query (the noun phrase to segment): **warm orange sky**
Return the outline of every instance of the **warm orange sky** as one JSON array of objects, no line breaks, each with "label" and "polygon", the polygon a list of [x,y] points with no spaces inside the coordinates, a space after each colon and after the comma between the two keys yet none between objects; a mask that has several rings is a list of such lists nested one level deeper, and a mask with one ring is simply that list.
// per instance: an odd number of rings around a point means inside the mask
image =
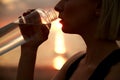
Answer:
[{"label": "warm orange sky", "polygon": [[45,8],[54,7],[57,3],[59,0],[0,0],[0,27],[1,27],[6,24],[12,21],[17,19],[20,15],[28,9],[41,8]]}]

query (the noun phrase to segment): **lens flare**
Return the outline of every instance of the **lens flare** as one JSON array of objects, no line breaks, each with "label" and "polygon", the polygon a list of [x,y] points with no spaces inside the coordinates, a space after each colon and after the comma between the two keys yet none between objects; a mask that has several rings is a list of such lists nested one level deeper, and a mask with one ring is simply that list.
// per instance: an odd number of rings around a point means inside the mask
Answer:
[{"label": "lens flare", "polygon": [[66,58],[65,58],[61,56],[56,56],[58,57],[55,57],[53,61],[53,65],[55,69],[60,70],[65,62],[66,62]]},{"label": "lens flare", "polygon": [[62,25],[63,24],[59,23],[60,19],[58,19],[52,23],[53,27],[53,29],[56,33],[55,34],[55,49],[54,49],[57,54],[64,54],[66,52],[64,40],[64,36],[62,30],[61,32]]},{"label": "lens flare", "polygon": [[64,56],[66,52],[66,50],[64,40],[64,35],[61,29],[62,28],[62,24],[58,22],[61,20],[59,19],[58,19],[53,22],[52,23],[52,30],[54,30],[55,34],[55,45],[54,50],[57,55],[54,59],[53,62],[53,67],[58,70],[60,70],[63,65],[66,61],[66,58]]}]

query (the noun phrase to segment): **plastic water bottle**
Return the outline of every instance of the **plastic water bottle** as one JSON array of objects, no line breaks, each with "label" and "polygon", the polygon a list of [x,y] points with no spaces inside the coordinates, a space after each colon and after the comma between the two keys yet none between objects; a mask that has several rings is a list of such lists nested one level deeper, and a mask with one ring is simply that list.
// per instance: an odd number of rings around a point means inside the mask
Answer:
[{"label": "plastic water bottle", "polygon": [[41,24],[46,24],[46,27],[49,29],[50,29],[50,26],[47,26],[47,24],[49,24],[54,20],[58,18],[58,13],[53,9],[35,9],[35,10],[29,13],[28,15],[19,17],[16,21],[14,21],[7,25],[1,28],[0,29],[0,55],[4,54],[9,51],[20,45],[24,44],[26,41],[23,37],[21,33],[19,28],[19,24],[30,24],[28,25],[33,24],[37,24],[35,25],[39,24],[43,23]]}]

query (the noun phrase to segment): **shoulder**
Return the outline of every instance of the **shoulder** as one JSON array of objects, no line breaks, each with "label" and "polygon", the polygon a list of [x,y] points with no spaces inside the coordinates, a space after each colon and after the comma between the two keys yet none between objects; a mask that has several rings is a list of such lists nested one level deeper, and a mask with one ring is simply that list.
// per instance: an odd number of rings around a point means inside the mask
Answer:
[{"label": "shoulder", "polygon": [[71,64],[75,61],[80,57],[85,54],[84,52],[84,54],[80,52],[77,53],[68,59],[67,62],[66,62],[58,73],[58,75],[57,73],[53,80],[64,80],[66,73]]},{"label": "shoulder", "polygon": [[116,64],[117,65],[112,66],[108,75],[107,75],[105,80],[120,80],[120,62]]}]

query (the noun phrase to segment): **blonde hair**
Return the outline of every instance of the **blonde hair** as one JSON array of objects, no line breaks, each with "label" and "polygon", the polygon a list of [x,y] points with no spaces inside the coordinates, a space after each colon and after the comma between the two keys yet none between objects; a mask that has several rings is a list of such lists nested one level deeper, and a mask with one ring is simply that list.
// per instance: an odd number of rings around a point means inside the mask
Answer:
[{"label": "blonde hair", "polygon": [[97,30],[97,37],[101,39],[114,40],[120,40],[120,0],[100,0],[102,1],[101,4],[102,2],[101,7],[101,14]]}]

